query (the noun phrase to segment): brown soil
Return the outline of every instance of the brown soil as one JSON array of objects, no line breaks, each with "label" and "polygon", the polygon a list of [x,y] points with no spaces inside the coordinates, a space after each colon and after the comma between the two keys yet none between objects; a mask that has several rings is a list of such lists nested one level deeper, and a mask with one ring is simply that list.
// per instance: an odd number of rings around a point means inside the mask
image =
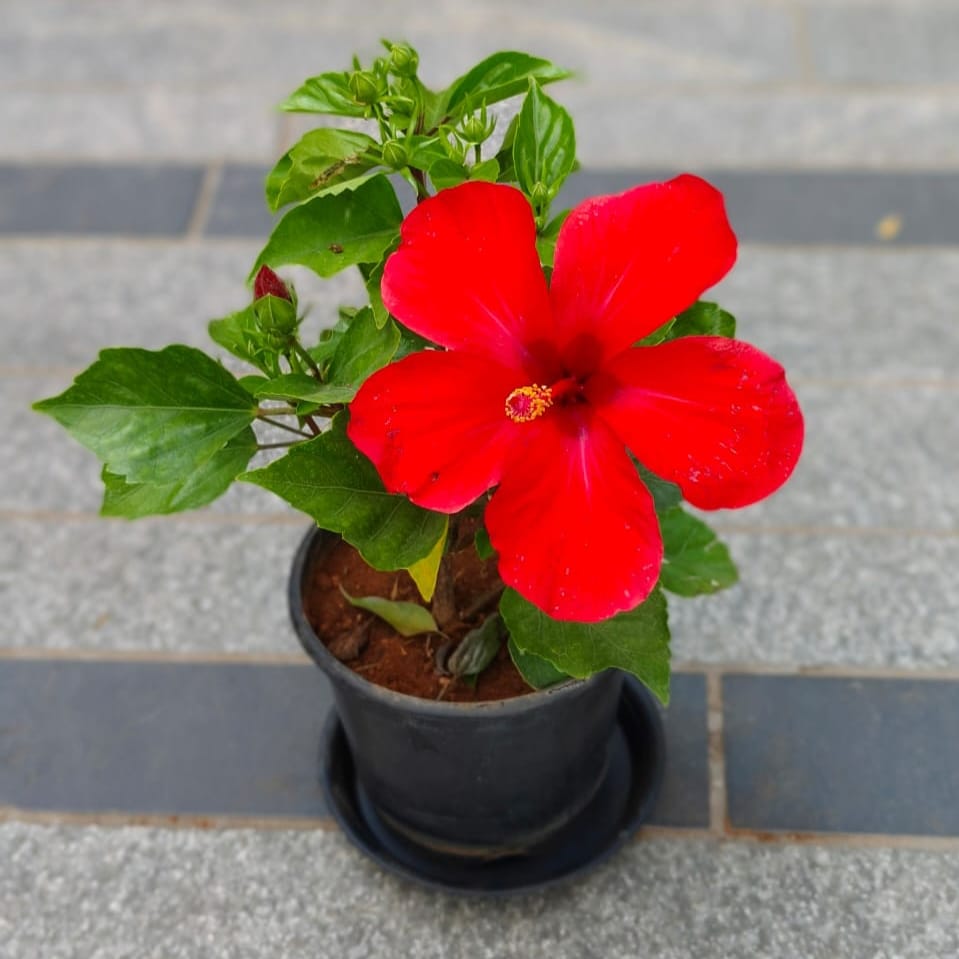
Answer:
[{"label": "brown soil", "polygon": [[[391,599],[423,603],[414,583],[405,571],[381,572],[370,568],[350,545],[339,540],[313,567],[304,590],[304,606],[307,619],[328,648],[338,647],[342,657],[343,648],[362,646],[358,656],[344,663],[370,682],[393,690],[422,698],[462,702],[474,702],[507,699],[532,692],[515,667],[504,642],[496,659],[478,678],[474,689],[467,681],[444,676],[436,667],[437,649],[449,640],[438,634],[403,637],[382,620],[349,604],[340,591],[341,586],[353,597],[376,595]],[[501,584],[493,561],[481,561],[471,546],[452,554],[453,584],[459,619],[444,632],[454,645],[471,629],[477,626],[497,606],[494,600],[487,609],[464,618],[462,613]]]}]

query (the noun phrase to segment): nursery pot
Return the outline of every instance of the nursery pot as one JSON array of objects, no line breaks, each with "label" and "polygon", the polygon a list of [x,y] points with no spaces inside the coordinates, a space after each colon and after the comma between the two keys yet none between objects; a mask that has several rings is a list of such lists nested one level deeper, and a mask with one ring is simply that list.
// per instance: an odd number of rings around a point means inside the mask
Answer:
[{"label": "nursery pot", "polygon": [[644,692],[631,682],[624,698],[624,674],[613,670],[508,700],[474,703],[436,702],[398,693],[371,683],[335,659],[304,616],[303,591],[311,570],[338,539],[332,534],[315,528],[306,535],[294,559],[289,591],[292,620],[304,648],[331,681],[336,709],[328,722],[321,759],[323,781],[331,809],[354,842],[391,869],[446,888],[500,890],[537,885],[579,869],[614,849],[648,813],[662,772],[663,748],[658,712]]}]

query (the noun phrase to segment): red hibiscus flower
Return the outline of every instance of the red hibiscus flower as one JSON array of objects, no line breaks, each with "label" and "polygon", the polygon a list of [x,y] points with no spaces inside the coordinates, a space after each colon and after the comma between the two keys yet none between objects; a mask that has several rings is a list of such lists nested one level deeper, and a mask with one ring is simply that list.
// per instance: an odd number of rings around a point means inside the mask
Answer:
[{"label": "red hibiscus flower", "polygon": [[535,246],[535,223],[526,197],[512,187],[473,181],[443,192],[417,206],[403,223],[400,248],[387,262],[381,288],[385,305],[404,325],[444,348],[416,353],[371,375],[352,402],[348,436],[375,464],[387,488],[429,509],[455,513],[495,486],[484,519],[504,582],[555,619],[595,622],[642,603],[656,583],[664,551],[653,502],[627,451],[657,474],[679,485],[688,502],[707,509],[748,505],[772,493],[788,478],[800,454],[803,432],[801,412],[779,364],[750,345],[720,337],[685,337],[647,348],[633,345],[687,307],[728,272],[736,257],[736,243],[719,193],[701,179],[687,175],[583,203],[570,214],[557,239],[551,283],[547,285]]}]

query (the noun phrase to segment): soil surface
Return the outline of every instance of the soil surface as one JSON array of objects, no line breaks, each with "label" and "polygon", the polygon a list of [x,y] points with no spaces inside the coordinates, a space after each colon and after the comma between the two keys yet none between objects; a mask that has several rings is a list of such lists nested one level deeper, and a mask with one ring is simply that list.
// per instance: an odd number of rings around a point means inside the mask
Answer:
[{"label": "soil surface", "polygon": [[[340,586],[353,597],[375,596],[423,604],[415,584],[405,571],[381,572],[370,568],[351,546],[339,541],[316,561],[309,573],[304,591],[305,614],[318,636],[346,665],[372,683],[416,697],[461,702],[479,702],[513,698],[532,691],[513,664],[505,640],[494,662],[479,675],[474,688],[468,681],[443,675],[437,667],[437,652],[446,642],[454,645],[496,608],[495,592],[500,583],[494,560],[481,561],[472,545],[452,554],[452,576],[458,620],[445,630],[445,635],[427,634],[404,638],[378,617],[351,605],[342,595]],[[482,597],[493,596],[485,609],[475,613],[469,612]]]}]

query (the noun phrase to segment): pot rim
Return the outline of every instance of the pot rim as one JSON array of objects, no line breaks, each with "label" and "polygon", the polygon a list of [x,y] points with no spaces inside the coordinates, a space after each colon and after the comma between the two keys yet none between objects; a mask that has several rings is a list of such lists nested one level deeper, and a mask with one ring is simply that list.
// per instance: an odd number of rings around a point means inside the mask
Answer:
[{"label": "pot rim", "polygon": [[507,715],[520,714],[537,708],[548,698],[573,694],[590,682],[598,680],[605,673],[598,673],[586,679],[572,679],[541,690],[508,699],[469,703],[430,700],[395,691],[370,682],[336,659],[320,639],[305,615],[302,597],[304,576],[315,551],[326,543],[342,537],[315,524],[304,536],[295,553],[288,584],[288,603],[294,629],[306,653],[330,678],[343,683],[362,694],[398,708],[412,709],[422,714],[444,715],[483,714],[494,712]]}]

